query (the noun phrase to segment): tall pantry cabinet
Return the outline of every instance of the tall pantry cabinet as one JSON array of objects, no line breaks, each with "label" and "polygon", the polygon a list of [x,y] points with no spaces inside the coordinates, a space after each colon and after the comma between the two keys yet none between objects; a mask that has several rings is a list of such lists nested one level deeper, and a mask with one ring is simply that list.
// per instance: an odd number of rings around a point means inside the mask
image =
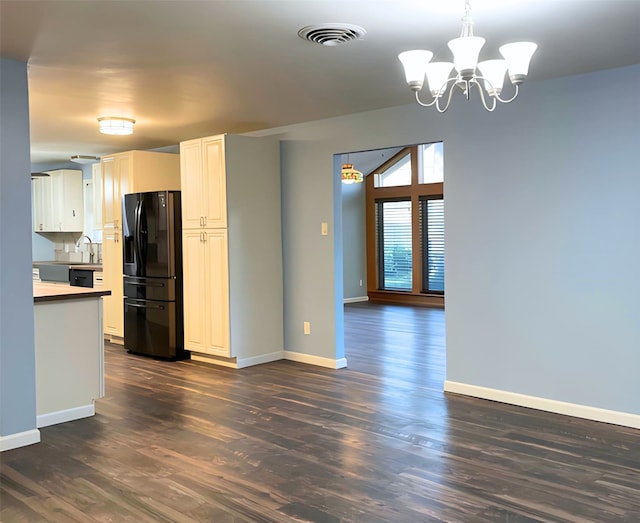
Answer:
[{"label": "tall pantry cabinet", "polygon": [[270,137],[262,138],[231,135],[220,135],[182,142],[180,147],[183,237],[184,305],[184,349],[191,351],[191,359],[238,368],[283,358],[283,300],[279,140]]},{"label": "tall pantry cabinet", "polygon": [[175,154],[146,151],[129,151],[103,156],[100,163],[102,178],[102,218],[103,240],[102,252],[104,287],[111,290],[111,296],[104,296],[104,330],[105,336],[116,342],[122,342],[124,335],[122,218],[122,197],[128,193],[180,189],[180,163],[179,156]]}]

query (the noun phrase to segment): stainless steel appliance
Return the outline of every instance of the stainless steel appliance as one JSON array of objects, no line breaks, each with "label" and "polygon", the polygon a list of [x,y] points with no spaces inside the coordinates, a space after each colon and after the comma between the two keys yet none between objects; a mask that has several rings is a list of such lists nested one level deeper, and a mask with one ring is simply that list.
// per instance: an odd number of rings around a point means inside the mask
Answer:
[{"label": "stainless steel appliance", "polygon": [[124,345],[128,352],[170,359],[183,359],[189,354],[184,351],[183,336],[182,243],[181,226],[181,200],[179,191],[158,191],[143,193],[128,194],[123,197],[123,214],[124,334]]}]

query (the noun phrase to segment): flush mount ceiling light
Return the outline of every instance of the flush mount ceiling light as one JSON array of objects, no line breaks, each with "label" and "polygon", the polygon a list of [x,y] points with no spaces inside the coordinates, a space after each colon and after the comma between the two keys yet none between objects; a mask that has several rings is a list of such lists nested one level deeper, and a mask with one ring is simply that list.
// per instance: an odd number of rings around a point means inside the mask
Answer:
[{"label": "flush mount ceiling light", "polygon": [[128,118],[107,116],[109,117],[102,117],[98,118],[100,132],[104,134],[115,135],[129,135],[133,134],[133,129],[135,122],[135,120]]},{"label": "flush mount ceiling light", "polygon": [[305,40],[325,46],[336,46],[342,43],[358,40],[363,38],[366,32],[362,27],[353,24],[335,23],[326,23],[324,24],[318,24],[304,27],[298,31],[299,37]]},{"label": "flush mount ceiling light", "polygon": [[100,159],[96,156],[84,155],[73,155],[70,157],[70,161],[73,162],[81,164],[86,164],[95,162],[99,160]]},{"label": "flush mount ceiling light", "polygon": [[[415,92],[416,101],[422,106],[429,107],[434,105],[439,112],[445,112],[449,107],[454,89],[460,88],[468,100],[471,88],[475,86],[479,92],[483,106],[488,111],[492,111],[496,108],[497,102],[508,103],[517,98],[519,86],[526,79],[531,58],[538,45],[531,42],[519,42],[502,45],[499,50],[504,59],[488,60],[478,63],[478,57],[481,49],[485,42],[485,38],[473,36],[473,22],[470,12],[470,4],[469,0],[465,1],[465,13],[462,19],[461,37],[449,41],[448,46],[453,54],[453,62],[430,62],[433,52],[426,50],[413,50],[400,53],[398,57],[403,65],[408,87]],[[508,70],[511,82],[515,87],[515,92],[511,98],[505,99],[501,98],[501,94],[505,75]],[[428,103],[422,102],[418,96],[426,79],[433,100]],[[456,73],[453,77],[449,75],[455,67]],[[488,95],[490,103],[485,99]]]}]

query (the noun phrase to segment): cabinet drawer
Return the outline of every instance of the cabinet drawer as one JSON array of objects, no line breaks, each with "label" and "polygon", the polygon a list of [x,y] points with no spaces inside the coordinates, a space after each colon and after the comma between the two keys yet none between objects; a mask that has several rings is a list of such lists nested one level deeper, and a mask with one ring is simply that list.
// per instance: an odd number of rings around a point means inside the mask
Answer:
[{"label": "cabinet drawer", "polygon": [[103,272],[94,271],[93,274],[93,287],[103,288]]}]

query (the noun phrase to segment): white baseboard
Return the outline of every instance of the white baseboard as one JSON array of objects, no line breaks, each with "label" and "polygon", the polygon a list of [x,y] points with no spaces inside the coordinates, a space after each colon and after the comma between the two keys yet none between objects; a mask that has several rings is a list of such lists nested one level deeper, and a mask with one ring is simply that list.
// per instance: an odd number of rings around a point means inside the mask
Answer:
[{"label": "white baseboard", "polygon": [[255,365],[262,364],[284,359],[284,351],[277,351],[270,353],[261,355],[237,360],[237,368],[243,368]]},{"label": "white baseboard", "polygon": [[235,358],[227,358],[201,353],[197,353],[192,351],[190,357],[191,360],[225,367],[235,369],[239,367]]},{"label": "white baseboard", "polygon": [[321,357],[289,351],[284,351],[284,359],[297,362],[314,365],[327,368],[338,369],[347,367],[347,362],[346,358],[334,359]]},{"label": "white baseboard", "polygon": [[368,296],[362,296],[360,297],[344,298],[342,303],[349,303],[364,302],[369,301],[369,300]]},{"label": "white baseboard", "polygon": [[89,417],[95,415],[95,406],[92,402],[91,404],[64,410],[38,415],[36,419],[38,429],[52,425]]},{"label": "white baseboard", "polygon": [[41,441],[40,436],[40,431],[36,428],[31,430],[0,437],[0,452],[2,452],[38,443]]},{"label": "white baseboard", "polygon": [[238,369],[279,360],[284,359],[284,351],[277,351],[275,352],[262,355],[240,359],[236,358],[228,358],[196,352],[191,352],[191,360],[230,368]]},{"label": "white baseboard", "polygon": [[596,421],[640,429],[640,415],[559,401],[500,390],[450,381],[445,381],[444,388],[445,392],[450,392],[529,408]]}]

